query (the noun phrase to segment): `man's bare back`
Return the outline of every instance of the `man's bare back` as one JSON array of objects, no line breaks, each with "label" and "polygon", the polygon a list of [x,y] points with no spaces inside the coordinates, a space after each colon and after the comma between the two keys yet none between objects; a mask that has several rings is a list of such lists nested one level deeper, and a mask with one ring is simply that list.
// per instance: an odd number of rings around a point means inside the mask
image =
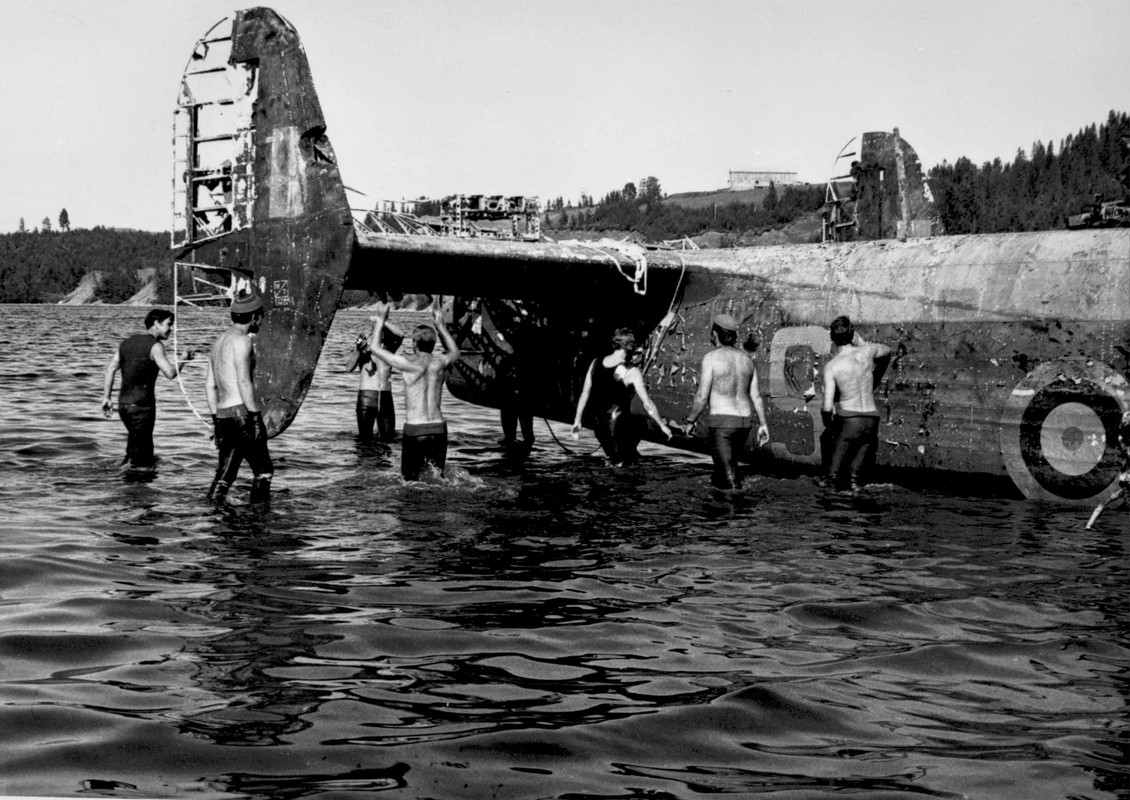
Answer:
[{"label": "man's bare back", "polygon": [[391,389],[391,367],[378,360],[371,360],[360,367],[360,373],[359,390],[386,391]]},{"label": "man's bare back", "polygon": [[215,397],[215,408],[220,409],[233,407],[242,404],[252,413],[259,410],[255,397],[253,383],[254,361],[251,336],[240,326],[234,325],[223,332],[214,343],[210,355],[210,382],[214,385]]},{"label": "man's bare back", "polygon": [[[822,415],[827,435],[821,435],[820,444],[828,481],[836,490],[858,489],[864,482],[875,460],[878,444],[878,433],[881,417],[875,404],[874,393],[876,378],[881,376],[891,351],[889,346],[865,342],[855,331],[849,317],[841,316],[832,321],[829,331],[835,353],[823,369],[823,394]],[[883,363],[877,377],[876,369],[879,362]]]},{"label": "man's bare back", "polygon": [[406,423],[419,424],[443,421],[441,406],[442,394],[445,382],[447,363],[443,355],[438,356],[432,353],[416,353],[408,360],[412,364],[411,368],[402,369],[405,391]]},{"label": "man's bare back", "polygon": [[[417,481],[429,470],[444,473],[447,443],[447,427],[441,412],[442,392],[447,370],[460,356],[458,346],[446,327],[442,308],[437,303],[433,307],[434,329],[425,325],[418,326],[412,334],[415,352],[412,357],[405,357],[385,349],[382,342],[382,335],[389,309],[388,304],[380,303],[374,318],[372,355],[401,372],[405,388],[405,405],[406,417],[403,433],[401,457],[401,472],[406,481]],[[436,354],[433,349],[441,339],[444,349],[443,354]]]},{"label": "man's bare back", "polygon": [[749,416],[753,412],[750,389],[756,374],[753,362],[745,353],[731,347],[719,347],[709,352],[704,356],[702,381],[709,381],[709,413],[726,415]]},{"label": "man's bare back", "polygon": [[868,343],[857,337],[852,344],[842,345],[839,351],[824,367],[825,400],[824,411],[833,411],[837,396],[840,412],[868,413],[878,411],[874,399],[874,374],[876,361],[886,357],[891,351],[887,345]]},{"label": "man's bare back", "polygon": [[443,354],[423,351],[416,333],[413,338],[417,345],[416,351],[410,358],[386,351],[380,344],[381,331],[385,325],[389,308],[387,304],[377,304],[377,315],[374,319],[373,354],[380,360],[401,372],[405,388],[405,424],[414,425],[443,422],[441,403],[447,369],[459,358],[459,350],[453,338],[446,328],[442,310],[438,305],[432,309],[436,332],[444,347]]},{"label": "man's bare back", "polygon": [[[359,368],[360,377],[359,390],[380,391],[391,391],[391,366],[382,360],[371,355],[370,345],[366,346],[364,350],[356,354],[349,366],[350,371],[355,367]],[[397,344],[389,345],[395,351],[399,343],[404,337],[404,332],[386,319],[382,326],[384,330],[391,334]],[[376,340],[378,335],[375,320],[374,325],[369,337],[369,343]]]},{"label": "man's bare back", "polygon": [[731,315],[723,313],[713,317],[710,340],[715,347],[703,356],[699,384],[687,423],[689,432],[693,432],[699,418],[705,410],[709,409],[708,435],[714,466],[712,482],[718,489],[741,489],[740,466],[748,447],[754,412],[757,418],[757,446],[765,446],[770,438],[764,405],[760,392],[756,367],[749,355],[736,347],[739,322]]}]

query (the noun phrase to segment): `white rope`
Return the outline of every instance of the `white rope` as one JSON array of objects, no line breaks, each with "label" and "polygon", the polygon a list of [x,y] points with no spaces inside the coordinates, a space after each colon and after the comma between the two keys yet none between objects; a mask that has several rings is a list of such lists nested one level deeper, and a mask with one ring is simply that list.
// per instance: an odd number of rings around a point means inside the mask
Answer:
[{"label": "white rope", "polygon": [[[593,250],[611,261],[622,275],[631,282],[635,293],[646,296],[648,268],[645,249],[639,245],[624,241],[602,239],[595,243],[578,240],[562,241],[558,243],[567,246],[578,245]],[[686,262],[681,252],[679,255],[681,270],[673,292],[668,311],[664,318],[662,327],[655,346],[649,356],[641,372],[645,374],[653,362],[659,346],[672,326],[676,318],[682,319],[675,311],[675,307],[686,270]],[[631,258],[636,266],[636,274],[632,276],[627,275],[616,257],[609,253],[609,249],[615,250]]]},{"label": "white rope", "polygon": [[[183,383],[181,367],[177,364],[179,349],[177,331],[180,324],[174,323],[173,332],[174,365],[177,372],[176,378],[183,397],[192,412],[209,430],[208,437],[212,436],[212,426],[210,422],[202,417],[193,404]],[[179,293],[179,281],[178,264],[174,262],[173,288],[174,292],[174,309],[178,309],[180,304]]]},{"label": "white rope", "polygon": [[[639,245],[630,242],[607,239],[602,239],[595,243],[577,240],[573,240],[558,242],[563,245],[578,245],[594,250],[611,261],[616,267],[619,273],[630,282],[636,294],[646,295],[647,289],[648,264],[645,249]],[[635,267],[635,275],[628,275],[617,258],[606,250],[615,250],[632,260]]]},{"label": "white rope", "polygon": [[647,291],[648,264],[645,250],[641,246],[626,242],[617,242],[607,243],[603,239],[601,244],[616,250],[634,261],[635,269],[635,276],[628,276],[619,266],[617,261],[618,268],[622,275],[632,283],[633,289],[637,294],[646,295]]}]

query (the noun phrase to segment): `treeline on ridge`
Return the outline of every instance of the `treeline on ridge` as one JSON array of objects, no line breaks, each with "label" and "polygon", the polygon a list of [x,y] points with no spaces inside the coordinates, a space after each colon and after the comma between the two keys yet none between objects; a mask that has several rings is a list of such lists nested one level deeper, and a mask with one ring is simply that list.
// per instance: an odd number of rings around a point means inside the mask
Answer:
[{"label": "treeline on ridge", "polygon": [[1096,195],[1107,201],[1130,200],[1130,114],[1111,110],[1105,124],[1088,126],[1061,140],[1057,151],[1052,141],[1034,143],[1030,155],[1020,148],[1011,163],[1003,163],[999,157],[978,167],[964,156],[951,165],[944,162],[929,171],[928,178],[946,234],[989,233],[1062,229],[1068,216],[1082,212]]},{"label": "treeline on ridge", "polygon": [[144,284],[139,271],[154,269],[157,281],[158,303],[172,303],[172,274],[173,254],[169,246],[169,234],[107,228],[99,226],[91,229],[22,232],[0,235],[0,303],[56,303],[79,286],[84,276],[95,271],[101,275],[94,292],[94,299],[107,303],[120,303],[134,295]]}]

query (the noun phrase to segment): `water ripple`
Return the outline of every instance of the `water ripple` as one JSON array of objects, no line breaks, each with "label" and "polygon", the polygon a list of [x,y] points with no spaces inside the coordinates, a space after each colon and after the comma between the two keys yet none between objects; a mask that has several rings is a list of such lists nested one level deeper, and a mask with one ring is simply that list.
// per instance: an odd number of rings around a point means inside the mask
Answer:
[{"label": "water ripple", "polygon": [[[360,445],[353,439],[355,378],[339,371],[365,313],[339,313],[304,409],[286,435],[272,442],[278,492],[267,510],[246,506],[247,475],[235,486],[233,505],[217,509],[204,500],[215,452],[175,383],[158,383],[157,471],[141,476],[118,472],[125,437],[120,421],[99,416],[101,368],[66,375],[37,365],[69,359],[99,366],[144,313],[126,308],[5,307],[0,330],[16,357],[0,364],[0,508],[0,780],[7,794],[291,798],[312,796],[685,798],[706,793],[776,797],[1125,797],[1130,790],[1125,674],[1129,665],[1126,528],[1084,531],[1077,511],[1002,500],[965,500],[878,486],[856,500],[826,497],[808,481],[757,477],[737,496],[712,491],[706,459],[647,446],[639,469],[613,471],[558,426],[537,421],[538,447],[525,459],[499,452],[497,413],[450,401],[452,482],[405,484],[398,475],[399,445]],[[178,315],[181,345],[203,349],[224,323],[216,311],[186,310]],[[187,369],[184,390],[202,408],[203,371]],[[84,332],[73,342],[46,335],[58,325]]]}]

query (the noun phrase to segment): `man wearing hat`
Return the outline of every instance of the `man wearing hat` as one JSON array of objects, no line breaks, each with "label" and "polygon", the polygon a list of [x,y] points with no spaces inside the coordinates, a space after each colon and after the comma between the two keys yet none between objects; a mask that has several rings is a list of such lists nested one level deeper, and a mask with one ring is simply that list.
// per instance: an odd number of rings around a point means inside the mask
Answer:
[{"label": "man wearing hat", "polygon": [[206,385],[207,400],[213,417],[216,445],[218,449],[218,468],[208,496],[219,501],[224,499],[236,477],[243,460],[247,460],[253,472],[250,502],[262,502],[268,499],[273,467],[267,444],[267,434],[254,388],[254,354],[251,335],[257,332],[264,313],[263,302],[256,294],[236,297],[230,308],[231,324],[216,340],[211,349]]},{"label": "man wearing hat", "polygon": [[764,446],[770,439],[763,402],[760,393],[756,368],[750,356],[736,346],[739,324],[731,314],[721,313],[712,319],[711,340],[714,348],[704,356],[701,367],[699,384],[691,411],[686,420],[688,433],[692,432],[704,410],[709,408],[708,433],[714,464],[712,482],[718,489],[740,489],[739,464],[746,450],[755,410],[758,418],[757,443]]}]

